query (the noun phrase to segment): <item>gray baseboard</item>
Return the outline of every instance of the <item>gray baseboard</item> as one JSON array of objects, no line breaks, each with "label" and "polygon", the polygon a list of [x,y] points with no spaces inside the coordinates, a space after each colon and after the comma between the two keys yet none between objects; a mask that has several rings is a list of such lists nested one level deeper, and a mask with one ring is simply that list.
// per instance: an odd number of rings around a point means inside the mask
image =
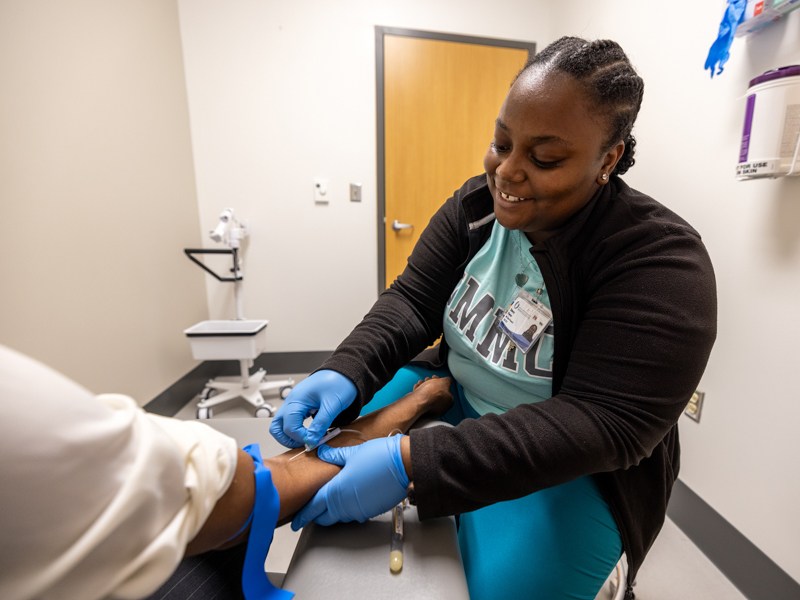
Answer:
[{"label": "gray baseboard", "polygon": [[202,390],[208,380],[220,375],[221,367],[218,362],[206,361],[199,365],[142,407],[145,411],[163,416],[172,417],[195,396]]},{"label": "gray baseboard", "polygon": [[749,600],[800,600],[800,584],[759,549],[685,484],[678,479],[673,490],[668,509],[668,516],[739,590]]},{"label": "gray baseboard", "polygon": [[[240,375],[239,361],[204,361],[143,407],[146,411],[163,416],[173,416],[195,396],[202,390],[208,380],[216,377]],[[309,373],[317,369],[333,352],[327,351],[316,351],[314,352],[292,352],[264,353],[255,360],[254,369],[263,368],[271,375]]]}]

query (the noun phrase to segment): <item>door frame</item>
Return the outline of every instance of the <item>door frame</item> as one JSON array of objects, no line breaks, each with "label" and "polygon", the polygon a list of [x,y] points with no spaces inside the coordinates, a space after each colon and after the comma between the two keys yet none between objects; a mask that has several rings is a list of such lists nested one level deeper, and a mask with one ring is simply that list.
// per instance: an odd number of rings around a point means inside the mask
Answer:
[{"label": "door frame", "polygon": [[386,289],[385,245],[386,241],[385,220],[385,140],[384,53],[384,36],[388,35],[417,38],[527,50],[530,57],[536,54],[536,43],[505,39],[480,37],[429,31],[389,27],[375,25],[377,132],[377,208],[378,256],[378,296]]}]

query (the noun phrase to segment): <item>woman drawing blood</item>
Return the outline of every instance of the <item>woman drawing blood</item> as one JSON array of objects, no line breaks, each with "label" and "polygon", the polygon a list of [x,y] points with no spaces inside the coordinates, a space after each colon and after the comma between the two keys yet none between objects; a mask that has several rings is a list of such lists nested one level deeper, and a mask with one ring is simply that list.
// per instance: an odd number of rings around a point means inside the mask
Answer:
[{"label": "woman drawing blood", "polygon": [[[318,440],[336,417],[339,424],[400,398],[425,376],[450,377],[454,405],[444,418],[455,426],[419,430],[401,438],[374,440],[352,449],[320,449],[319,457],[344,467],[293,520],[296,527],[372,518],[361,507],[365,498],[380,512],[393,508],[407,493],[423,518],[459,514],[459,540],[472,599],[525,597],[593,599],[624,550],[631,582],[662,525],[679,462],[677,421],[703,372],[716,335],[716,294],[712,264],[698,234],[689,224],[654,199],[629,187],[621,178],[634,163],[633,126],[642,102],[644,85],[617,42],[563,37],[532,58],[513,83],[499,113],[484,161],[485,173],[468,180],[439,210],[421,236],[404,271],[321,368],[294,389],[272,423],[273,436],[290,447]],[[525,354],[502,332],[503,309],[519,298],[531,296],[530,308],[551,316]],[[388,471],[398,485],[374,485]],[[301,421],[318,410],[308,430]],[[526,331],[529,325],[514,323],[514,331]],[[425,351],[443,333],[442,343]]]}]

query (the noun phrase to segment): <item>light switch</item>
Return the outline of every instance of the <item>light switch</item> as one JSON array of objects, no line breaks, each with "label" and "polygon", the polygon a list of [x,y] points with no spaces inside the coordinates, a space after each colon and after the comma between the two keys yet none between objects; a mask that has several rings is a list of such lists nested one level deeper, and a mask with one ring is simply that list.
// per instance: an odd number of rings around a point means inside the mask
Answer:
[{"label": "light switch", "polygon": [[350,202],[361,202],[362,198],[361,191],[362,187],[362,183],[350,183]]},{"label": "light switch", "polygon": [[315,202],[320,203],[329,203],[328,188],[329,180],[324,178],[314,178],[314,198]]}]

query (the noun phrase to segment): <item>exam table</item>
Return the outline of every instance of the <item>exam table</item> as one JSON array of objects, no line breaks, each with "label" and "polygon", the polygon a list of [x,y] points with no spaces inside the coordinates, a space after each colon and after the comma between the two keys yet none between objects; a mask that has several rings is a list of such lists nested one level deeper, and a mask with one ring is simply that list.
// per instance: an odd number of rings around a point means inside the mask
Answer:
[{"label": "exam table", "polygon": [[[283,588],[295,592],[295,600],[324,599],[329,600],[361,598],[380,599],[404,598],[454,600],[468,600],[469,596],[458,544],[454,517],[448,517],[419,521],[415,507],[408,507],[404,513],[403,570],[396,574],[391,573],[389,566],[391,531],[391,512],[378,516],[365,523],[342,523],[327,527],[310,524],[303,530],[283,582]],[[259,442],[263,457],[275,456],[287,450],[268,433],[270,419],[232,419],[217,418],[204,423],[234,438],[239,446]]]}]

